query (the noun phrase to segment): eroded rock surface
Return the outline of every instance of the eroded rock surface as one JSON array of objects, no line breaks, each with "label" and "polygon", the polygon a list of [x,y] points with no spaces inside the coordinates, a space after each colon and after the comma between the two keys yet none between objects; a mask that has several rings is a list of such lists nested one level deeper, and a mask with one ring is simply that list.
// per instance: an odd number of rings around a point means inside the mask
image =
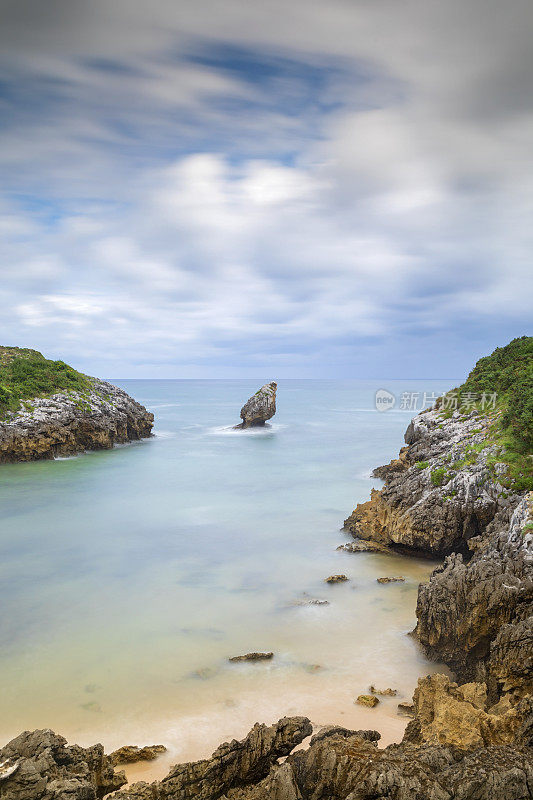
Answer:
[{"label": "eroded rock surface", "polygon": [[262,386],[245,404],[241,409],[240,416],[243,421],[237,428],[245,428],[263,426],[267,420],[271,419],[276,414],[276,395],[277,385],[274,381]]},{"label": "eroded rock surface", "polygon": [[433,573],[428,583],[419,587],[417,610],[417,635],[429,656],[449,664],[461,680],[477,680],[487,683],[489,695],[494,702],[504,693],[511,692],[517,697],[533,692],[533,535],[526,527],[531,518],[531,495],[527,495],[517,506],[508,525],[500,530],[491,528],[477,545],[469,562],[460,554],[452,554]]},{"label": "eroded rock surface", "polygon": [[403,550],[439,556],[457,552],[467,553],[469,541],[484,532],[492,521],[506,523],[521,497],[508,492],[497,480],[498,472],[505,470],[505,465],[492,462],[497,449],[486,440],[490,418],[473,411],[465,418],[457,413],[445,420],[437,409],[420,413],[412,420],[405,434],[407,446],[402,449],[399,459],[375,470],[374,474],[386,482],[382,490],[372,490],[370,501],[359,504],[343,525],[354,537]]},{"label": "eroded rock surface", "polygon": [[129,763],[136,763],[140,761],[149,761],[154,760],[167,749],[164,745],[150,745],[142,747],[131,745],[125,745],[111,753],[109,757],[114,765]]},{"label": "eroded rock surface", "polygon": [[96,800],[124,785],[127,781],[123,772],[115,773],[111,759],[104,752],[102,745],[97,744],[85,749],[76,745],[68,746],[66,740],[49,730],[38,730],[31,732],[24,732],[0,750],[0,762],[7,761],[17,765],[17,770],[0,782],[0,799],[5,800]]},{"label": "eroded rock surface", "polygon": [[215,800],[231,790],[261,781],[280,757],[286,756],[312,732],[311,722],[305,717],[287,717],[270,726],[256,724],[242,742],[235,740],[223,744],[215,751],[210,759],[176,765],[162,781],[150,784],[138,783],[116,795],[117,800],[211,800]]},{"label": "eroded rock surface", "polygon": [[108,449],[116,445],[150,436],[154,419],[153,414],[122,390],[102,380],[91,379],[92,388],[83,393],[77,392],[59,393],[47,398],[37,398],[26,404],[31,410],[22,409],[18,412],[8,412],[0,422],[0,463],[54,458],[59,455],[70,455],[86,450]]}]

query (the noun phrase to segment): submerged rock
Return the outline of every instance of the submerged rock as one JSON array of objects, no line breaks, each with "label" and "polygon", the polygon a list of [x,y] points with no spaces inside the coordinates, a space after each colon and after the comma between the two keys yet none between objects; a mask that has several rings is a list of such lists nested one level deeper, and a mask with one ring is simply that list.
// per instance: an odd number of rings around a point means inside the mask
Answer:
[{"label": "submerged rock", "polygon": [[377,689],[372,684],[369,688],[370,693],[373,694],[383,696],[397,696],[397,690],[391,688],[381,689]]},{"label": "submerged rock", "polygon": [[366,552],[385,553],[390,552],[388,548],[375,542],[365,541],[357,538],[355,541],[346,543],[341,545],[336,548],[337,551],[343,551],[353,553]]},{"label": "submerged rock", "polygon": [[311,597],[304,594],[303,598],[297,598],[289,602],[289,606],[297,607],[319,605],[328,605],[329,601],[325,599]]},{"label": "submerged rock", "polygon": [[276,412],[276,395],[277,385],[274,381],[262,386],[245,404],[241,409],[240,416],[243,422],[235,427],[242,429],[253,427],[264,426],[266,421],[272,418]]},{"label": "submerged rock", "polygon": [[342,574],[335,574],[337,575],[332,575],[325,579],[325,582],[331,584],[339,583],[348,581],[349,579],[346,575]]},{"label": "submerged rock", "polygon": [[380,577],[376,579],[378,583],[383,584],[394,582],[404,582],[405,578],[402,576],[392,576],[390,577]]},{"label": "submerged rock", "polygon": [[273,652],[251,652],[249,653],[229,658],[229,662],[245,662],[254,661],[269,660],[273,658]]},{"label": "submerged rock", "polygon": [[114,765],[121,764],[155,760],[161,753],[166,752],[167,748],[163,745],[155,745],[145,746],[141,748],[131,745],[126,745],[112,752],[109,757]]}]

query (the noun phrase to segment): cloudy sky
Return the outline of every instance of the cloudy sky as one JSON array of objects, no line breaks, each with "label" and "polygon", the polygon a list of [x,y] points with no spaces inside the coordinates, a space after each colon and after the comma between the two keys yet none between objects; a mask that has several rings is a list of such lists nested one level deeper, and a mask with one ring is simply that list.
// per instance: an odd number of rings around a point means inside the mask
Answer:
[{"label": "cloudy sky", "polygon": [[0,0],[0,249],[1,343],[35,347],[93,374],[109,377],[461,377],[478,357],[528,330],[532,306],[533,124],[532,0],[142,0]]}]

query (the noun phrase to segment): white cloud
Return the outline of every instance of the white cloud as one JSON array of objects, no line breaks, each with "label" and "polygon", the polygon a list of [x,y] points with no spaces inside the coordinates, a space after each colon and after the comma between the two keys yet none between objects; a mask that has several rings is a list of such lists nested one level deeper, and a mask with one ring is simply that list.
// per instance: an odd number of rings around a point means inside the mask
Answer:
[{"label": "white cloud", "polygon": [[[126,363],[203,363],[252,364],[258,353],[302,353],[302,361],[355,340],[380,342],[384,348],[407,331],[453,331],[464,326],[526,324],[532,292],[531,250],[533,95],[528,84],[530,4],[517,0],[504,9],[494,2],[397,2],[308,4],[218,2],[176,4],[98,1],[67,13],[63,1],[44,5],[31,2],[12,8],[4,23],[5,56],[16,97],[0,153],[7,187],[0,211],[4,337],[82,352],[96,369],[116,358]],[[246,48],[280,73],[264,86],[245,65],[237,69],[220,45]],[[293,108],[307,91],[308,99],[297,114]]]}]

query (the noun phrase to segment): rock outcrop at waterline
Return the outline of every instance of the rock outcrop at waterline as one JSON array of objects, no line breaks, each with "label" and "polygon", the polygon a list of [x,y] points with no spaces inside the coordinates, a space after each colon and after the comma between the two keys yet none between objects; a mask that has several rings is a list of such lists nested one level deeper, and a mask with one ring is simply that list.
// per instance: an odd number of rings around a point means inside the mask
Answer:
[{"label": "rock outcrop at waterline", "polygon": [[437,408],[420,414],[412,420],[405,434],[406,447],[401,450],[399,458],[373,472],[386,484],[381,490],[372,490],[370,501],[358,505],[343,526],[358,539],[368,540],[400,550],[425,553],[434,556],[448,555],[453,552],[469,553],[469,541],[483,533],[494,520],[495,525],[507,523],[521,496],[504,488],[497,476],[506,472],[506,465],[497,461],[497,448],[488,436],[491,418],[474,411],[465,417],[456,412],[446,420]]},{"label": "rock outcrop at waterline", "polygon": [[475,548],[470,560],[459,554],[450,555],[441,566],[434,571],[429,582],[419,587],[416,632],[429,657],[446,662],[461,680],[485,681],[491,700],[514,706],[526,695],[533,696],[533,529],[531,512],[533,495],[529,494],[517,505],[508,524],[503,528],[494,524],[470,546]]},{"label": "rock outcrop at waterline", "polygon": [[[414,698],[414,719],[408,724],[403,741],[381,750],[377,745],[380,735],[374,730],[353,731],[335,725],[322,728],[311,738],[308,749],[294,749],[313,731],[310,721],[304,717],[284,718],[272,726],[256,725],[243,740],[221,744],[210,759],[178,765],[161,781],[132,784],[111,795],[117,800],[415,800],[529,800],[533,783],[533,758],[531,749],[517,743],[516,731],[524,730],[523,717],[518,712],[491,713],[483,688],[470,684],[458,686],[442,675],[421,679]],[[48,730],[23,734],[0,751],[0,760],[13,759],[19,768],[0,784],[0,798],[7,800],[96,800],[124,783],[124,773],[114,773],[109,758],[103,755],[101,744],[89,748],[67,747],[64,740]]]},{"label": "rock outcrop at waterline", "polygon": [[0,763],[5,762],[16,768],[11,774],[3,779],[0,771],[0,799],[5,800],[78,800],[96,800],[121,787],[127,782],[123,772],[115,772],[111,758],[105,755],[102,744],[97,744],[85,749],[77,745],[68,746],[65,739],[49,730],[37,730],[32,732],[24,732],[0,750]]},{"label": "rock outcrop at waterline", "polygon": [[274,381],[262,386],[245,404],[241,409],[240,416],[243,422],[236,426],[237,429],[243,429],[253,427],[264,426],[267,420],[271,419],[276,414],[276,395],[277,385]]},{"label": "rock outcrop at waterline", "polygon": [[154,419],[153,414],[118,387],[99,379],[87,379],[89,383],[87,390],[56,393],[49,397],[37,398],[23,404],[19,411],[8,411],[0,421],[0,463],[49,459],[62,455],[70,455],[87,450],[108,449],[119,443],[124,443],[150,436]]}]

